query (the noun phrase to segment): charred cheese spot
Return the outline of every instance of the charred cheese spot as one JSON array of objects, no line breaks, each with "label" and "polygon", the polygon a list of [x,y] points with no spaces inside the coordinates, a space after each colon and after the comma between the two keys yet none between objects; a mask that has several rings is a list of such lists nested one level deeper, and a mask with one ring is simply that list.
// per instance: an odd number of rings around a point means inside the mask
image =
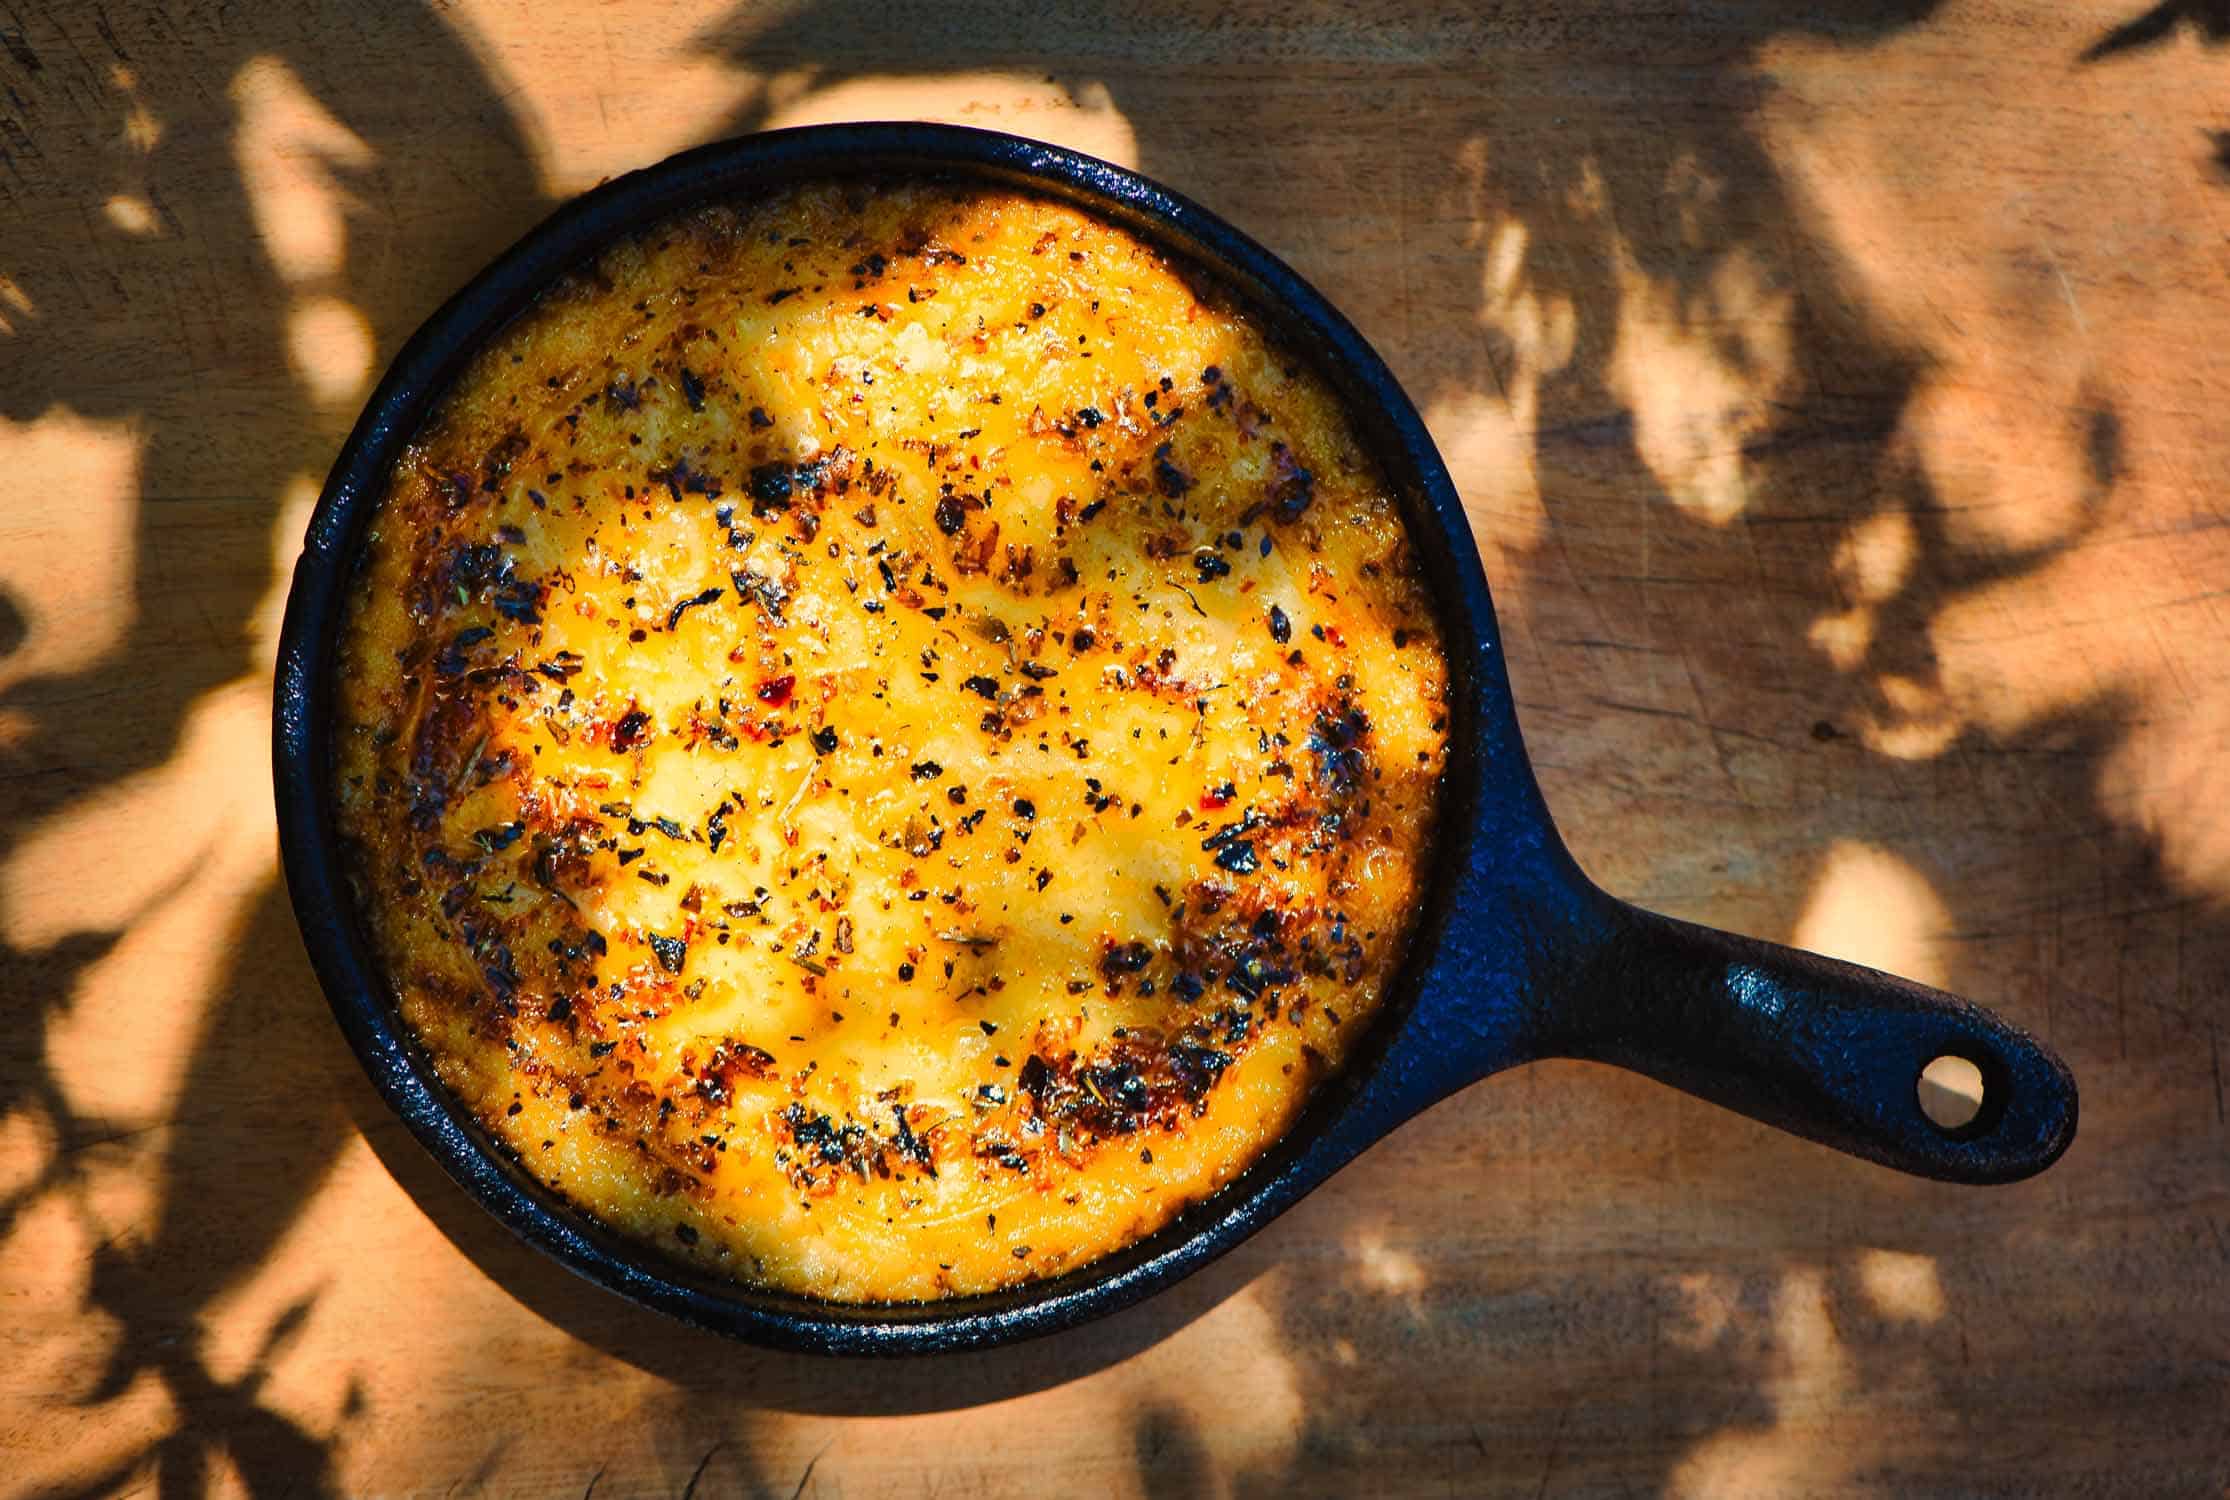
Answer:
[{"label": "charred cheese spot", "polygon": [[1330,390],[1221,297],[1138,240],[1072,209],[1002,192],[918,184],[824,187],[686,216],[612,249],[491,342],[396,467],[353,592],[341,663],[334,793],[360,902],[400,1008],[450,1089],[543,1181],[626,1233],[744,1281],[848,1301],[923,1299],[986,1290],[1080,1266],[1151,1231],[1253,1162],[1368,1026],[1399,957],[1422,871],[1444,751],[1445,658],[1394,502]]}]

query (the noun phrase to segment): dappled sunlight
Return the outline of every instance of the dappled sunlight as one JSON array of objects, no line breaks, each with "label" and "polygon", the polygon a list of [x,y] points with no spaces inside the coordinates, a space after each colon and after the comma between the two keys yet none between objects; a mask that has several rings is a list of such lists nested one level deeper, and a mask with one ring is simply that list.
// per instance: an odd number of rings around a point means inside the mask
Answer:
[{"label": "dappled sunlight", "polygon": [[[1976,384],[1988,376],[1981,368],[1928,380],[1916,390],[1904,416],[1899,437],[1908,444],[1936,499],[1945,542],[1982,556],[2027,556],[2072,543],[2094,521],[2109,482],[2098,460],[2097,424],[2113,420],[2110,412],[2094,408],[2084,384],[2083,340],[2069,336],[2063,349],[2053,352],[2066,363],[2041,393],[2012,396],[1996,384]],[[1985,342],[1989,364],[2002,360],[2006,339],[1994,335]]]},{"label": "dappled sunlight", "polygon": [[321,491],[320,479],[299,473],[285,482],[274,506],[267,543],[270,569],[267,588],[245,618],[251,660],[264,666],[258,680],[268,683],[268,672],[275,663],[295,563],[302,550],[303,539]]},{"label": "dappled sunlight", "polygon": [[2209,682],[2205,696],[2195,701],[2183,684],[2172,678],[2161,684],[2159,716],[2141,727],[2107,757],[2099,782],[2100,801],[2136,826],[2158,849],[2164,867],[2180,889],[2230,904],[2230,817],[2197,815],[2199,810],[2222,807],[2224,771],[2230,764],[2230,683]]},{"label": "dappled sunlight", "polygon": [[[1524,553],[1539,545],[1545,521],[1533,451],[1537,436],[1541,382],[1563,370],[1573,355],[1576,319],[1570,298],[1537,290],[1526,275],[1527,231],[1515,218],[1505,218],[1474,235],[1482,254],[1477,324],[1497,336],[1509,351],[1493,391],[1474,388],[1436,391],[1424,405],[1424,416],[1484,548]],[[1477,199],[1482,161],[1464,163]]]},{"label": "dappled sunlight", "polygon": [[1835,549],[1833,565],[1837,580],[1849,597],[1861,604],[1879,604],[1895,596],[1910,578],[1916,562],[1918,542],[1911,516],[1900,512],[1884,512],[1854,523]]},{"label": "dappled sunlight", "polygon": [[1947,980],[1937,945],[1949,928],[1949,915],[1922,871],[1891,851],[1853,841],[1837,841],[1823,852],[1810,896],[1788,938],[1794,945],[1939,986]]},{"label": "dappled sunlight", "polygon": [[15,1216],[8,1241],[0,1243],[0,1287],[14,1304],[34,1311],[19,1327],[30,1357],[10,1361],[0,1380],[22,1381],[35,1369],[45,1371],[54,1395],[79,1400],[93,1391],[123,1330],[121,1321],[90,1305],[95,1252],[105,1235],[105,1225],[57,1193],[35,1198]]},{"label": "dappled sunlight", "polygon": [[1865,1456],[1844,1433],[1833,1439],[1818,1429],[1821,1417],[1833,1411],[1847,1392],[1853,1373],[1850,1359],[1837,1334],[1826,1273],[1802,1267],[1785,1273],[1773,1295],[1771,1311],[1771,1363],[1764,1389],[1773,1419],[1763,1430],[1734,1428],[1704,1440],[1671,1474],[1665,1491],[1671,1496],[1762,1497],[1822,1491],[1864,1464]]},{"label": "dappled sunlight", "polygon": [[1949,1315],[1948,1300],[1935,1256],[1914,1252],[1867,1248],[1838,1265],[1792,1264],[1760,1283],[1713,1271],[1676,1276],[1673,1285],[1682,1319],[1665,1331],[1673,1346],[1726,1361],[1747,1347],[1756,1351],[1764,1421],[1730,1423],[1697,1441],[1672,1470],[1664,1492],[1678,1496],[1755,1497],[1838,1492],[1892,1464],[1914,1433],[1895,1413],[1940,1397],[1940,1381],[1929,1365],[1943,1345],[1931,1331]]},{"label": "dappled sunlight", "polygon": [[953,73],[930,78],[856,78],[821,89],[810,74],[780,76],[768,85],[767,125],[772,128],[863,120],[920,120],[1002,130],[1048,141],[1125,165],[1137,164],[1137,147],[1132,128],[1103,85],[1090,85],[1073,94],[1041,78],[995,73]]},{"label": "dappled sunlight", "polygon": [[337,281],[345,268],[348,202],[340,172],[370,166],[370,147],[318,103],[283,59],[268,56],[251,59],[237,72],[230,91],[241,116],[233,147],[261,244],[275,274],[291,288],[317,288]]},{"label": "dappled sunlight", "polygon": [[1823,655],[1836,670],[1847,673],[1855,671],[1864,665],[1868,653],[1874,644],[1876,623],[1873,612],[1862,606],[1820,615],[1811,623],[1806,638],[1809,644]]},{"label": "dappled sunlight", "polygon": [[26,503],[0,514],[0,589],[23,607],[22,638],[11,654],[0,655],[0,693],[25,680],[85,669],[114,649],[131,623],[138,567],[131,539],[138,508],[142,437],[138,421],[98,421],[60,410],[20,424],[0,416],[0,473],[6,473],[11,494]]},{"label": "dappled sunlight", "polygon": [[[466,1270],[460,1256],[429,1233],[426,1221],[365,1142],[352,1138],[338,1153],[327,1177],[253,1272],[210,1304],[201,1321],[201,1356],[217,1379],[235,1380],[263,1359],[270,1331],[296,1307],[295,1350],[270,1361],[262,1399],[306,1431],[347,1434],[387,1447],[423,1445],[426,1463],[448,1476],[469,1467],[485,1446],[486,1432],[412,1433],[418,1393],[452,1382],[493,1379],[485,1369],[511,1306],[498,1288]],[[337,1263],[325,1251],[338,1243],[349,1249]],[[398,1322],[397,1306],[415,1308],[412,1318]],[[407,1469],[392,1476],[398,1485],[409,1485]],[[432,1467],[417,1482],[433,1483]]]},{"label": "dappled sunlight", "polygon": [[138,237],[152,236],[160,232],[161,227],[154,205],[145,197],[135,194],[116,194],[107,199],[103,206],[103,213],[110,223],[122,233]]},{"label": "dappled sunlight", "polygon": [[1773,1330],[1779,1368],[1767,1391],[1778,1416],[1786,1420],[1814,1417],[1846,1389],[1852,1377],[1852,1362],[1837,1331],[1827,1273],[1800,1267],[1784,1273],[1773,1303]]},{"label": "dappled sunlight", "polygon": [[[408,1383],[398,1380],[375,1389],[367,1384],[378,1364],[349,1352],[381,1350],[402,1336],[392,1317],[398,1302],[420,1308],[426,1324],[459,1334],[439,1293],[406,1270],[415,1259],[409,1245],[421,1222],[360,1139],[342,1148],[327,1178],[254,1273],[211,1301],[201,1322],[200,1357],[219,1382],[239,1381],[263,1365],[263,1402],[308,1432],[340,1432],[375,1398],[386,1411],[410,1405]],[[345,1265],[337,1265],[319,1252],[337,1242],[351,1247]],[[439,1364],[418,1367],[423,1380],[439,1371]],[[381,1267],[380,1275],[356,1274],[360,1267]]]},{"label": "dappled sunlight", "polygon": [[1742,1288],[1737,1278],[1721,1273],[1701,1271],[1678,1274],[1671,1280],[1678,1317],[1661,1328],[1661,1335],[1678,1349],[1704,1352],[1721,1341],[1739,1312]]},{"label": "dappled sunlight", "polygon": [[122,137],[124,144],[140,154],[151,153],[163,138],[164,128],[140,93],[138,73],[126,63],[116,61],[107,68],[107,80],[111,87],[126,98],[126,107],[123,120]]},{"label": "dappled sunlight", "polygon": [[2230,555],[2204,531],[2168,553],[2128,535],[2051,556],[2035,568],[1974,587],[1944,601],[1927,625],[1938,672],[1930,683],[1887,674],[1880,679],[1882,713],[1862,730],[1876,749],[1910,758],[1940,755],[1970,725],[2000,744],[2065,733],[2054,728],[2109,706],[2120,726],[2091,786],[2101,813],[2157,849],[2166,873],[2185,893],[2230,902],[2230,819],[2217,814],[2216,782],[2230,744],[2230,674],[2219,653],[2192,651],[2189,643],[2220,639],[2226,629],[2219,580]]},{"label": "dappled sunlight", "polygon": [[[1617,259],[1619,336],[1606,369],[1607,388],[1633,412],[1635,448],[1674,506],[1692,519],[1719,526],[1733,521],[1751,504],[1754,480],[1745,450],[1767,432],[1793,388],[1793,298],[1759,259],[1740,247],[1726,250],[1700,285],[1685,289],[1646,272],[1620,244]],[[1711,185],[1700,179],[1689,190],[1703,194]]]},{"label": "dappled sunlight", "polygon": [[[2157,847],[2181,890],[2230,900],[2230,821],[2211,814],[2204,767],[2218,763],[2230,710],[2230,675],[2185,643],[2221,638],[2224,626],[2215,598],[2229,560],[2203,455],[2218,441],[2215,397],[2230,374],[2230,351],[2188,295],[2220,279],[2219,255],[2193,227],[2219,221],[2219,193],[2202,172],[2132,170],[2182,130],[2195,140],[2217,126],[2217,65],[2196,41],[2162,29],[2168,45],[2137,63],[2070,74],[2053,85],[2086,107],[2086,139],[2073,159],[2016,112],[1980,122],[1974,147],[2036,168],[1991,174],[1954,202],[1905,167],[1939,147],[1924,112],[1885,109],[1850,91],[1844,55],[1810,38],[1783,38],[1767,56],[1785,91],[1767,100],[1761,123],[1790,186],[1839,255],[1839,283],[1882,337],[1925,361],[1884,448],[1886,482],[1907,464],[1925,499],[1854,520],[1836,557],[1842,607],[1821,612],[1810,641],[1838,670],[1870,679],[1872,704],[1858,727],[1868,747],[1901,761],[1941,758],[1972,737],[1996,746],[2064,735],[2070,722],[2107,717],[2116,728],[2095,789],[2106,817]],[[2071,60],[2099,34],[2093,20],[2070,12],[2044,38]],[[2033,62],[2011,54],[1978,60],[1994,78],[2033,80]],[[1881,43],[1884,62],[1918,61],[1930,42],[1914,33]],[[1916,629],[1925,641],[1928,671],[1893,659]]]},{"label": "dappled sunlight", "polygon": [[299,301],[288,315],[288,355],[298,377],[318,404],[330,408],[350,407],[367,392],[372,369],[373,349],[371,330],[363,315],[342,298],[314,294]]},{"label": "dappled sunlight", "polygon": [[[2222,816],[2218,782],[2230,745],[2230,666],[2219,652],[2191,650],[2190,643],[2220,640],[2230,626],[2220,582],[2230,554],[2213,532],[2201,531],[2165,554],[2133,537],[2058,554],[2033,571],[1976,588],[1944,605],[1931,625],[1931,638],[1942,665],[1942,697],[2002,742],[2040,733],[2103,702],[2114,705],[2123,727],[2104,754],[2092,789],[2102,812],[2156,848],[2166,873],[2184,893],[2230,903],[2230,817]],[[2057,649],[2037,652],[2037,635],[2048,635]]]},{"label": "dappled sunlight", "polygon": [[1545,519],[1532,466],[1532,433],[1516,414],[1516,407],[1491,394],[1467,393],[1436,398],[1422,413],[1464,502],[1466,513],[1483,548],[1525,553],[1539,544]]},{"label": "dappled sunlight", "polygon": [[16,1109],[0,1117],[0,1201],[14,1200],[34,1190],[44,1166],[61,1144],[53,1122],[41,1113],[27,1109]]},{"label": "dappled sunlight", "polygon": [[552,196],[572,194],[728,131],[707,129],[725,117],[749,115],[756,129],[861,120],[923,120],[1012,131],[1131,165],[1137,151],[1130,127],[1103,84],[1087,83],[1073,91],[1038,71],[949,69],[932,74],[855,75],[844,72],[839,58],[779,57],[766,61],[728,59],[703,36],[705,13],[684,7],[599,17],[582,38],[594,51],[594,64],[576,72],[534,66],[534,38],[519,34],[515,15],[487,6],[474,20],[488,35],[490,62],[506,76],[506,99],[535,147],[536,167]]},{"label": "dappled sunlight", "polygon": [[1412,1250],[1390,1244],[1381,1232],[1365,1231],[1355,1237],[1353,1250],[1358,1278],[1362,1287],[1375,1296],[1394,1300],[1404,1305],[1413,1317],[1422,1316],[1429,1278],[1425,1265]]},{"label": "dappled sunlight", "polygon": [[37,318],[37,308],[28,294],[18,282],[4,273],[0,273],[0,336],[11,336],[18,333],[21,325]]},{"label": "dappled sunlight", "polygon": [[1877,1312],[1892,1320],[1920,1324],[1940,1323],[1947,1311],[1946,1297],[1935,1258],[1924,1254],[1877,1249],[1860,1253],[1855,1270],[1858,1284]]},{"label": "dappled sunlight", "polygon": [[1521,222],[1507,218],[1497,225],[1487,240],[1481,283],[1482,302],[1478,321],[1501,336],[1508,348],[1508,370],[1499,381],[1499,393],[1517,430],[1529,441],[1536,435],[1539,420],[1541,384],[1568,368],[1575,351],[1577,313],[1571,297],[1538,287],[1526,273],[1527,234]]},{"label": "dappled sunlight", "polygon": [[1183,1413],[1197,1432],[1215,1434],[1216,1460],[1227,1483],[1236,1475],[1279,1471],[1293,1460],[1306,1409],[1301,1374],[1282,1334],[1280,1284],[1295,1273],[1284,1269],[1250,1285],[1212,1309],[1178,1339],[1139,1362],[1136,1372],[1118,1370],[1112,1383],[1118,1398],[1107,1406],[1107,1415],[1118,1423],[1126,1413],[1154,1403]]},{"label": "dappled sunlight", "polygon": [[261,57],[250,60],[235,77],[231,94],[241,113],[234,149],[264,251],[292,296],[285,317],[288,360],[313,403],[347,414],[368,389],[375,341],[367,318],[338,291],[346,285],[348,219],[362,210],[346,177],[363,173],[374,161],[369,146],[318,103],[281,58]]},{"label": "dappled sunlight", "polygon": [[1806,638],[1839,672],[1859,671],[1873,647],[1879,625],[1878,607],[1894,598],[1914,569],[1918,544],[1910,515],[1889,510],[1855,522],[1835,548],[1832,566],[1840,592],[1848,607],[1816,617]]},{"label": "dappled sunlight", "polygon": [[1931,760],[1950,750],[1968,723],[1957,702],[1944,692],[1939,683],[1906,673],[1883,672],[1871,682],[1880,707],[1861,712],[1858,735],[1867,748],[1889,759],[1907,761]]},{"label": "dappled sunlight", "polygon": [[[117,1135],[138,1168],[154,1166],[168,1143],[135,1132],[160,1132],[176,1108],[180,1084],[228,963],[206,940],[208,934],[238,932],[244,908],[269,887],[274,853],[268,833],[243,817],[244,808],[217,804],[210,823],[224,832],[178,846],[153,890],[126,890],[140,901],[134,909],[107,914],[131,926],[108,953],[88,968],[69,1000],[48,1023],[44,1048],[55,1091],[79,1118],[99,1133]],[[160,1191],[160,1174],[148,1173],[140,1186],[147,1193]],[[258,716],[235,713],[228,728],[257,724]],[[229,748],[235,751],[263,737],[237,736]],[[234,706],[253,704],[253,694],[238,694]]]},{"label": "dappled sunlight", "polygon": [[[268,755],[269,693],[267,682],[255,680],[231,685],[197,704],[188,716],[178,754],[155,770],[127,779],[24,830],[0,869],[0,937],[18,948],[45,948],[76,932],[139,932],[142,921],[160,924],[176,898],[188,906],[176,919],[180,931],[149,937],[151,962],[170,963],[182,949],[195,962],[220,963],[224,958],[191,939],[204,922],[252,895],[254,882],[269,875],[276,855],[263,803],[270,793],[267,776],[237,774]],[[100,879],[66,907],[48,899],[57,870],[77,864],[85,849],[117,851]],[[235,843],[244,847],[238,863],[256,872],[237,881],[218,877],[229,861],[217,851]],[[164,829],[162,842],[151,847],[141,834],[149,826]],[[105,963],[125,955],[121,945]]]},{"label": "dappled sunlight", "polygon": [[138,76],[129,66],[117,64],[108,69],[108,84],[123,99],[124,109],[120,140],[126,156],[113,167],[121,189],[110,194],[100,207],[107,224],[123,235],[144,240],[173,234],[177,226],[150,188],[145,161],[164,137],[164,127],[140,94]]}]

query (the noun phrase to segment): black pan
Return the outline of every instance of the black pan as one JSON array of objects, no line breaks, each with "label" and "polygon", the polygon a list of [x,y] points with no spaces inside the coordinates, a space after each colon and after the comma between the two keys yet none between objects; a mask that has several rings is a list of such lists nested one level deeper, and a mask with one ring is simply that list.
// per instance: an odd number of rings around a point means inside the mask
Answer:
[{"label": "black pan", "polygon": [[[1128,170],[1006,134],[911,124],[867,124],[768,133],[693,150],[598,188],[560,209],[438,311],[397,356],[341,452],[310,524],[288,603],[277,670],[274,745],[279,825],[289,892],[317,972],[339,1022],[378,1089],[446,1171],[519,1235],[589,1280],[703,1328],[785,1349],[843,1353],[926,1352],[994,1344],[1057,1331],[1137,1301],[1232,1248],[1377,1140],[1448,1093],[1522,1062],[1560,1056],[1613,1062],[1817,1142],[1914,1174],[1972,1184],[2011,1182],[2042,1170],[2071,1142],[2077,1089],[2064,1064],[2025,1033],[1956,998],[1879,972],[1641,912],[1595,889],[1562,846],[1524,756],[1481,562],[1453,484],[1416,411],[1381,359],[1339,313],[1271,253],[1202,208]],[[1435,594],[1451,668],[1450,739],[1437,858],[1407,961],[1367,1044],[1257,1166],[1148,1240],[1065,1275],[1008,1292],[921,1305],[858,1307],[748,1289],[698,1274],[606,1229],[535,1182],[449,1098],[404,1030],[359,929],[341,867],[328,797],[330,676],[351,562],[394,459],[476,348],[558,276],[618,238],[699,202],[844,174],[939,174],[1048,194],[1103,215],[1225,283],[1343,395],[1404,509]],[[1939,1128],[1919,1106],[1918,1078],[1941,1055],[1969,1060],[1983,1080],[1982,1109],[1959,1129]]]}]

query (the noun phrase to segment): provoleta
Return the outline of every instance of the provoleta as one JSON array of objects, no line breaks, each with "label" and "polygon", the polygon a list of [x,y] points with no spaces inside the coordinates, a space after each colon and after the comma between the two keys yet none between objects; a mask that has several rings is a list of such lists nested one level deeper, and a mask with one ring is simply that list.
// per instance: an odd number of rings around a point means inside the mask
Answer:
[{"label": "provoleta", "polygon": [[1396,505],[1332,393],[1225,298],[1134,237],[1071,208],[1004,191],[924,184],[832,184],[685,216],[621,245],[552,290],[482,352],[398,466],[368,538],[344,633],[334,796],[362,912],[401,1011],[451,1090],[541,1179],[616,1228],[741,1280],[845,1301],[920,1299],[986,1290],[1079,1266],[1151,1231],[1254,1161],[1368,1025],[1399,959],[1428,851],[1444,741],[1445,661]]}]

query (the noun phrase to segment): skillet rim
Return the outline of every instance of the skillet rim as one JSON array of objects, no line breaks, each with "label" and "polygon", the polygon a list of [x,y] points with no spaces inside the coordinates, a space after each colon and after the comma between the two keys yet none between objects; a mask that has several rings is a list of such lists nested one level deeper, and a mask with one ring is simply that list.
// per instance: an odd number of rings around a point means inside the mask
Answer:
[{"label": "skillet rim", "polygon": [[[699,1328],[776,1349],[823,1354],[915,1354],[991,1346],[1061,1331],[1144,1299],[1236,1246],[1394,1126],[1478,1073],[1449,1065],[1384,1067],[1431,1038],[1435,959],[1484,840],[1517,855],[1504,878],[1545,861],[1569,867],[1523,757],[1480,556],[1452,480],[1415,407],[1382,359],[1346,318],[1280,258],[1209,210],[1138,173],[1068,149],[1000,132],[907,122],[871,122],[763,132],[698,147],[608,182],[560,206],[452,295],[403,345],[365,405],[324,484],[289,591],[274,685],[274,777],[285,884],[317,976],[345,1036],[384,1100],[454,1181],[522,1239],[586,1280]],[[1069,202],[1127,228],[1222,287],[1332,384],[1400,501],[1433,597],[1449,666],[1449,747],[1426,889],[1378,1021],[1339,1074],[1316,1088],[1299,1119],[1246,1171],[1145,1239],[1056,1277],[993,1293],[915,1304],[843,1304],[751,1288],[670,1261],[647,1243],[618,1235],[535,1180],[447,1094],[397,1015],[363,939],[341,864],[328,796],[330,667],[360,534],[383,493],[390,465],[473,354],[561,274],[615,241],[700,202],[799,180],[914,174],[968,177]]]}]

